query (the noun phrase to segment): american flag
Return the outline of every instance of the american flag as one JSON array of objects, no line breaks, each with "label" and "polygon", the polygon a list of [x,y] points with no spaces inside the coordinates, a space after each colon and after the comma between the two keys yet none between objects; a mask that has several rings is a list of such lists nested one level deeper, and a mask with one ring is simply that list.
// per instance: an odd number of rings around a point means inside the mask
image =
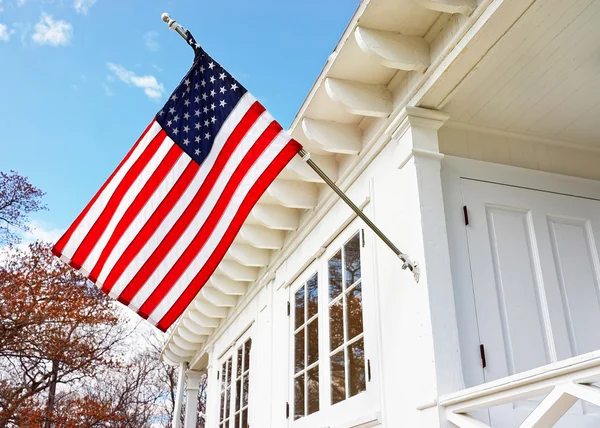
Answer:
[{"label": "american flag", "polygon": [[203,50],[188,32],[188,43],[195,49],[195,59],[192,67],[136,143],[53,249],[56,255],[86,276],[106,293],[133,310],[163,331],[173,324],[191,302],[216,269],[251,210],[266,189],[302,146],[293,140],[246,89]]}]

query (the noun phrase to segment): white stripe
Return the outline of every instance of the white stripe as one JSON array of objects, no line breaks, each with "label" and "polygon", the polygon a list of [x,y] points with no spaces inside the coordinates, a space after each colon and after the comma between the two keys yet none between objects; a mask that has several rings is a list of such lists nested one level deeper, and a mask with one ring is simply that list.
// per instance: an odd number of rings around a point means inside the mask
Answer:
[{"label": "white stripe", "polygon": [[[162,222],[156,225],[156,230],[147,243],[133,259],[111,290],[110,296],[114,298],[118,297],[133,276],[131,272],[135,273],[139,270],[157,247],[182,214],[198,191],[214,164],[223,147],[231,134],[256,100],[247,92],[240,100],[225,122],[216,138],[209,154],[202,164],[193,180],[172,209]],[[99,282],[104,283],[106,279],[114,267],[122,253],[115,252],[115,257],[107,262],[99,278]],[[126,249],[136,236],[128,233],[127,239],[123,238],[121,248]],[[123,277],[129,271],[127,278]]]},{"label": "white stripe", "polygon": [[171,308],[200,270],[204,266],[219,244],[249,191],[263,173],[291,139],[285,132],[281,132],[250,169],[240,184],[218,224],[202,249],[194,260],[151,314],[150,318],[154,323],[158,323],[167,312]]},{"label": "white stripe", "polygon": [[[201,208],[197,213],[177,242],[158,266],[132,300],[131,304],[135,306],[140,305],[146,300],[156,287],[186,250],[212,211],[219,200],[227,184],[245,156],[260,136],[274,119],[266,112],[264,112],[244,137],[224,167],[209,194],[206,198]],[[124,273],[123,277],[127,277]]]},{"label": "white stripe", "polygon": [[110,222],[108,223],[101,236],[90,253],[83,265],[85,269],[91,271],[97,262],[103,249],[104,249],[108,241],[113,234],[117,225],[136,198],[145,186],[152,175],[164,160],[167,154],[175,144],[169,138],[165,138],[158,149],[155,154],[125,193],[122,200],[112,215]]},{"label": "white stripe", "polygon": [[107,259],[104,266],[99,275],[97,283],[101,288],[109,272],[131,242],[154,213],[155,209],[161,204],[178,180],[193,159],[182,151],[182,154],[168,175],[167,175],[139,213],[120,238]]},{"label": "white stripe", "polygon": [[76,229],[63,249],[62,253],[71,259],[85,237],[104,209],[107,203],[117,187],[127,172],[144,151],[157,134],[161,131],[161,127],[156,121],[150,128],[127,160],[107,185]]}]

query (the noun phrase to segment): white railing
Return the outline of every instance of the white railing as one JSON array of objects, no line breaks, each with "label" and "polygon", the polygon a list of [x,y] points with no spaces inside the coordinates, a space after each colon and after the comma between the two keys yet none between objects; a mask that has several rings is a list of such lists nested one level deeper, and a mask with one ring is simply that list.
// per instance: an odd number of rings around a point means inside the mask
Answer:
[{"label": "white railing", "polygon": [[490,428],[487,424],[483,423],[468,415],[469,412],[548,394],[521,424],[519,428],[539,428],[552,427],[579,399],[600,407],[600,388],[590,384],[600,382],[600,351],[593,352],[575,357],[460,391],[439,398],[439,405],[446,408],[447,420],[459,428]]}]

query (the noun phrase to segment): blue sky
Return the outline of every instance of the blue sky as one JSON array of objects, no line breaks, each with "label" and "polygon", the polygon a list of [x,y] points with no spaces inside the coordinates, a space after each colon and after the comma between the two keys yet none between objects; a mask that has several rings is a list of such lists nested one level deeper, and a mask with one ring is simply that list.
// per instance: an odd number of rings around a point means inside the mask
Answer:
[{"label": "blue sky", "polygon": [[49,211],[32,216],[41,237],[52,239],[58,231],[67,228],[113,170],[153,117],[190,66],[193,56],[190,48],[160,20],[160,14],[166,11],[190,30],[207,51],[244,84],[286,128],[290,123],[358,5],[359,0],[310,0],[296,1],[270,0],[197,0],[193,1],[115,0],[0,0],[0,170],[13,169],[29,177],[32,182],[45,191]]}]

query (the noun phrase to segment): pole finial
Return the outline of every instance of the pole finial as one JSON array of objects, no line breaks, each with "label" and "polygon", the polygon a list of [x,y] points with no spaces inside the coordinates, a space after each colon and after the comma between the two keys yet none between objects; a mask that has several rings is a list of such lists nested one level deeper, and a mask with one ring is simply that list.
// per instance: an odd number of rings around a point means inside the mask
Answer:
[{"label": "pole finial", "polygon": [[165,12],[161,14],[161,17],[162,21],[168,24],[171,19],[170,15],[167,13]]}]

